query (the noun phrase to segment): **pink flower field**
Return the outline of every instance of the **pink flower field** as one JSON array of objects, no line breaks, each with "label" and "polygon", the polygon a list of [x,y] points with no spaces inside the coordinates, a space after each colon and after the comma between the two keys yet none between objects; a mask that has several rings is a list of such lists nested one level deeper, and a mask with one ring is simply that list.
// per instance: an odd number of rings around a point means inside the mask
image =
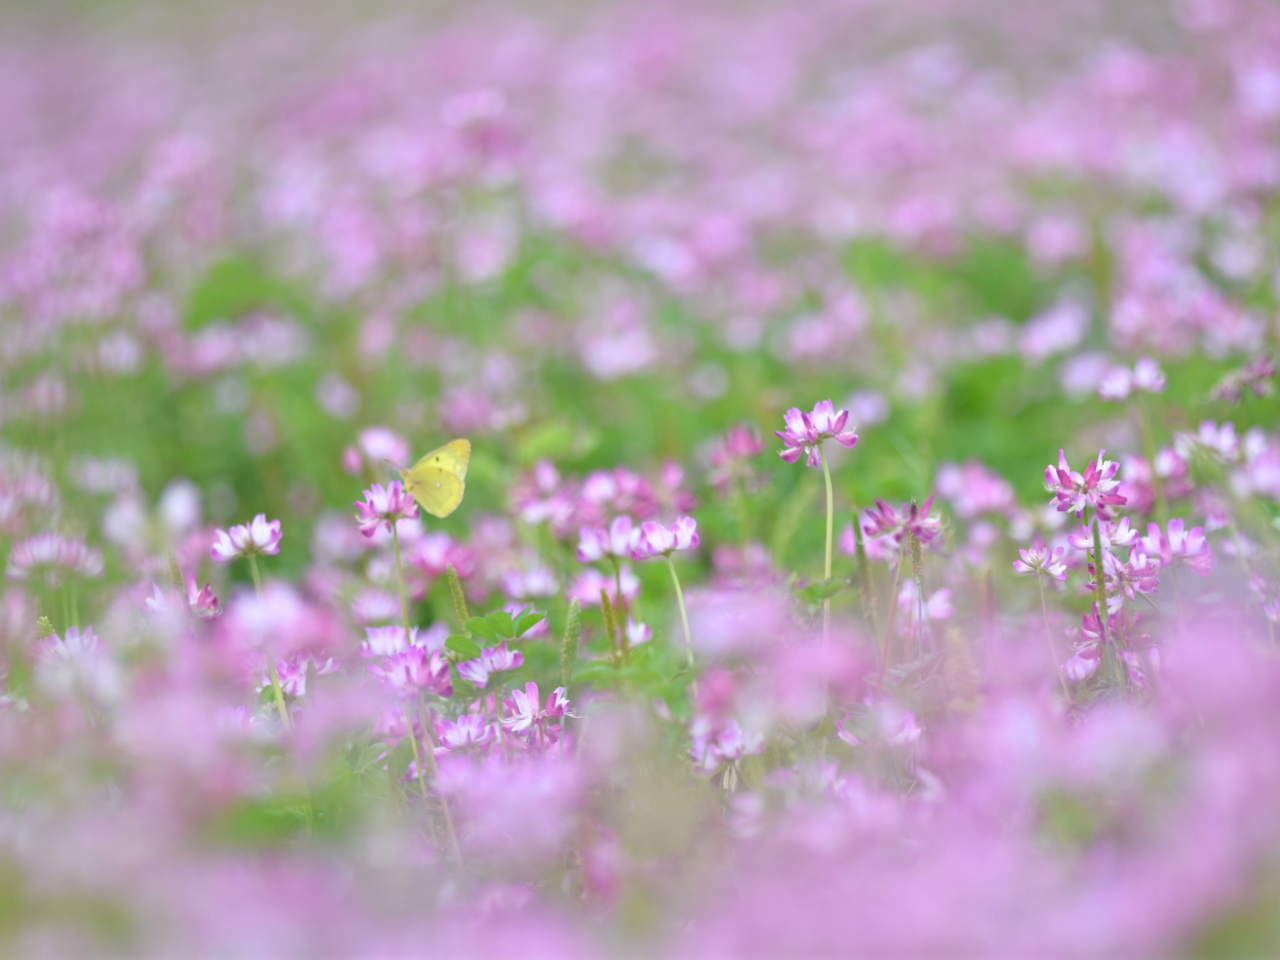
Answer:
[{"label": "pink flower field", "polygon": [[1280,956],[1280,251],[1280,6],[1261,0],[794,0],[395,5],[333,2],[211,5],[84,1],[0,12],[0,955],[20,957],[399,958],[1191,958]]}]

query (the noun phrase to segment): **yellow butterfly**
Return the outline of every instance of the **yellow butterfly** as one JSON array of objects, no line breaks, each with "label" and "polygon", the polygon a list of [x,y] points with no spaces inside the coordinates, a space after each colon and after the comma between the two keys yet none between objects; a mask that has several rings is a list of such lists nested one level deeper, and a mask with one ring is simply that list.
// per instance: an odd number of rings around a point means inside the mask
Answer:
[{"label": "yellow butterfly", "polygon": [[436,517],[446,517],[456,510],[463,498],[465,490],[465,479],[471,451],[470,441],[466,439],[455,439],[422,457],[414,466],[399,473],[405,488],[425,511]]}]

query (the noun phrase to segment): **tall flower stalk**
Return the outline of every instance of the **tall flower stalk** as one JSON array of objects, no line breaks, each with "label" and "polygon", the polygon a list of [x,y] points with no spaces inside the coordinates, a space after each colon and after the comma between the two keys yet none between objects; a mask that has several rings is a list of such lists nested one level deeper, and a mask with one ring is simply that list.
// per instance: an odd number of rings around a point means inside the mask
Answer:
[{"label": "tall flower stalk", "polygon": [[700,542],[696,521],[692,517],[684,516],[678,518],[670,529],[654,521],[644,523],[632,549],[633,559],[640,560],[661,557],[665,559],[672,578],[673,586],[681,616],[689,668],[693,667],[693,650],[687,610],[680,581],[675,567],[673,553],[696,548]]},{"label": "tall flower stalk", "polygon": [[[263,597],[262,582],[257,562],[258,555],[278,555],[282,538],[282,523],[278,520],[267,521],[265,514],[257,514],[250,523],[234,526],[228,530],[215,530],[215,541],[211,549],[212,560],[227,564],[238,558],[248,559],[252,579],[259,599]],[[292,730],[292,723],[279,677],[274,653],[268,649],[266,656],[268,675],[273,692],[273,699],[285,730]]]},{"label": "tall flower stalk", "polygon": [[[828,458],[824,455],[823,442],[831,438],[849,449],[857,443],[858,435],[851,429],[845,430],[849,417],[848,410],[835,411],[833,402],[829,399],[818,402],[810,412],[806,413],[797,408],[790,408],[784,416],[785,429],[774,433],[785,442],[780,455],[787,463],[795,463],[804,453],[807,466],[814,467],[822,465],[826,490],[826,513],[824,579],[828,582],[832,575],[832,563],[834,512],[834,498]],[[830,598],[826,598],[823,605],[824,617],[824,639],[829,638]]]},{"label": "tall flower stalk", "polygon": [[[370,538],[381,528],[389,530],[392,537],[399,599],[405,643],[410,643],[414,633],[411,629],[403,576],[402,554],[398,526],[399,520],[414,519],[419,515],[416,503],[398,481],[393,481],[385,489],[376,483],[364,492],[365,499],[355,503],[360,531]],[[419,717],[426,750],[421,749],[407,698],[401,706],[414,758],[416,776],[424,802],[430,798],[424,771],[426,767],[430,768],[433,780],[436,774],[435,745],[427,713],[419,691],[418,698]],[[439,795],[446,831],[456,865],[461,868],[461,854],[447,800],[443,795]],[[452,566],[448,571],[453,576]]]}]

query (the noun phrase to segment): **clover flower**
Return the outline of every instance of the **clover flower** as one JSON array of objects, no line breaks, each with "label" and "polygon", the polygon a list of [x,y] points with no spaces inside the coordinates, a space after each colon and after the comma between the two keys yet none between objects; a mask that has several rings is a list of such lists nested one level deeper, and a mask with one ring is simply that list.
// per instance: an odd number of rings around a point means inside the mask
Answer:
[{"label": "clover flower", "polygon": [[545,719],[566,716],[576,716],[570,712],[570,704],[564,687],[557,687],[548,697],[545,710],[540,708],[540,697],[538,685],[531,681],[525,684],[525,690],[514,690],[506,703],[511,715],[501,720],[501,724],[516,733],[526,732]]},{"label": "clover flower", "polygon": [[858,441],[858,435],[851,430],[845,430],[849,415],[848,410],[835,411],[833,402],[829,399],[818,402],[810,413],[806,413],[797,408],[790,408],[784,415],[785,430],[774,432],[786,444],[780,455],[787,463],[795,463],[803,452],[806,457],[806,464],[812,468],[821,464],[821,443],[827,439],[834,439],[847,448],[853,447]]},{"label": "clover flower", "polygon": [[1069,681],[1076,684],[1084,682],[1096,673],[1100,665],[1101,658],[1098,645],[1095,641],[1081,646],[1070,659],[1063,663],[1061,668],[1063,676]]},{"label": "clover flower", "polygon": [[418,517],[418,507],[412,496],[405,492],[400,481],[395,479],[385,487],[374,482],[369,489],[363,491],[364,500],[355,502],[359,529],[364,536],[371,537],[384,525],[387,532],[392,532],[394,524],[401,519],[413,519]]},{"label": "clover flower", "polygon": [[1203,528],[1199,526],[1186,530],[1184,520],[1180,518],[1172,518],[1167,525],[1167,537],[1157,523],[1149,523],[1147,536],[1140,540],[1141,550],[1163,566],[1170,566],[1176,562],[1181,562],[1199,576],[1207,577],[1214,564],[1215,558],[1205,536]]},{"label": "clover flower", "polygon": [[57,586],[68,573],[91,578],[99,578],[103,571],[103,559],[100,551],[88,545],[82,540],[53,533],[40,533],[18,541],[11,550],[6,567],[6,576],[12,580],[25,581],[36,578],[42,579],[51,586]]},{"label": "clover flower", "polygon": [[1051,550],[1046,546],[1033,546],[1029,549],[1019,548],[1020,559],[1013,562],[1013,569],[1018,573],[1026,575],[1030,574],[1047,577],[1065,582],[1067,568],[1063,560],[1066,548],[1060,547]]},{"label": "clover flower", "polygon": [[727,492],[736,480],[750,487],[754,478],[749,461],[764,451],[763,441],[755,427],[749,424],[735,424],[730,427],[724,436],[717,441],[711,450],[709,458],[711,467],[709,478],[714,486],[723,494]]},{"label": "clover flower", "polygon": [[495,729],[487,724],[484,717],[474,714],[464,714],[453,721],[445,720],[436,728],[441,745],[434,750],[437,755],[447,754],[454,750],[482,746],[495,739]]},{"label": "clover flower", "polygon": [[618,583],[620,579],[622,598],[628,603],[636,599],[640,594],[641,584],[639,579],[633,572],[629,564],[621,564],[618,577],[605,574],[595,568],[587,568],[575,578],[566,592],[567,600],[577,599],[582,606],[599,606],[601,602],[601,591],[605,593],[615,605],[618,601]]},{"label": "clover flower", "polygon": [[648,624],[636,621],[629,616],[625,626],[625,632],[629,646],[634,647],[642,645],[650,641],[653,636],[653,630]]},{"label": "clover flower", "polygon": [[632,558],[638,560],[645,560],[660,556],[669,556],[675,552],[696,548],[700,542],[696,521],[692,517],[685,516],[677,518],[670,528],[654,521],[647,521],[643,525],[632,549]]},{"label": "clover flower", "polygon": [[941,533],[942,520],[940,516],[931,514],[933,499],[931,495],[921,504],[903,504],[898,511],[880,499],[876,499],[875,506],[867,509],[864,514],[863,531],[869,542],[873,539],[891,540],[895,545],[901,544],[905,534],[910,533],[925,546],[930,545]]},{"label": "clover flower", "polygon": [[1113,519],[1113,508],[1125,504],[1127,499],[1117,492],[1120,482],[1116,477],[1120,466],[1118,462],[1104,460],[1105,450],[1100,450],[1098,457],[1090,461],[1083,473],[1072,471],[1065,456],[1065,450],[1060,450],[1058,466],[1048,465],[1045,470],[1045,479],[1048,490],[1053,494],[1052,503],[1060,513],[1074,512],[1081,520],[1085,510],[1092,505],[1100,519],[1107,520]]},{"label": "clover flower", "polygon": [[579,561],[583,563],[597,562],[606,559],[617,559],[629,558],[641,534],[640,530],[636,528],[631,517],[623,515],[614,518],[608,529],[597,527],[581,527],[577,556]]},{"label": "clover flower", "polygon": [[202,620],[213,620],[222,613],[217,596],[213,593],[210,585],[206,584],[203,588],[199,588],[196,580],[192,578],[186,581],[184,600],[173,603],[170,596],[153,582],[151,596],[144,600],[144,605],[154,613],[161,614],[171,610],[176,606],[183,606]]},{"label": "clover flower", "polygon": [[369,665],[370,673],[395,691],[402,693],[430,692],[444,698],[452,697],[453,690],[448,661],[440,651],[429,651],[422,647],[410,646],[382,658],[381,663]]},{"label": "clover flower", "polygon": [[1220,462],[1234,462],[1239,459],[1241,450],[1240,443],[1233,424],[1228,421],[1220,425],[1210,420],[1203,420],[1194,434],[1185,432],[1179,433],[1174,437],[1174,451],[1185,460],[1191,460],[1195,455],[1199,454]]},{"label": "clover flower", "polygon": [[1166,378],[1158,362],[1149,357],[1141,357],[1132,370],[1123,366],[1113,368],[1104,375],[1098,386],[1098,394],[1102,399],[1114,401],[1124,401],[1135,390],[1153,393],[1164,392],[1166,385]]},{"label": "clover flower", "polygon": [[240,557],[247,557],[260,554],[278,555],[282,536],[282,526],[279,520],[267,521],[265,514],[260,513],[248,524],[236,525],[227,530],[215,530],[215,542],[211,549],[212,559],[219,562],[230,562]]},{"label": "clover flower", "polygon": [[483,650],[481,657],[460,663],[457,669],[460,676],[481,688],[486,686],[492,674],[513,669],[523,665],[524,657],[520,651],[510,651],[505,641],[498,646]]}]

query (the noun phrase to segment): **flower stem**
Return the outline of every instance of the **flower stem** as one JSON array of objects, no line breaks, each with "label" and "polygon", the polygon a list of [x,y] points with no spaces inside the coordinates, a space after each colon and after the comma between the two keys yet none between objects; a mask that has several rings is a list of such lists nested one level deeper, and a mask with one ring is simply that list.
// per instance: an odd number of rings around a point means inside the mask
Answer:
[{"label": "flower stem", "polygon": [[1045,629],[1046,640],[1049,652],[1066,700],[1070,704],[1072,700],[1070,692],[1065,680],[1056,652],[1054,648],[1042,577],[1037,574],[1036,579],[1039,590]]},{"label": "flower stem", "polygon": [[681,586],[672,556],[668,555],[666,559],[670,572],[683,625],[688,665],[692,669],[694,663],[690,629],[686,606]]},{"label": "flower stem", "polygon": [[1095,515],[1092,524],[1093,547],[1095,570],[1095,601],[1099,614],[1100,636],[1102,644],[1102,653],[1112,679],[1116,686],[1120,687],[1120,682],[1115,653],[1108,638],[1108,612],[1105,585],[1105,567],[1103,557],[1099,521]]},{"label": "flower stem", "polygon": [[[825,455],[825,449],[820,445],[819,452],[823,470],[826,492],[826,527],[824,573],[824,581],[830,581],[832,574],[834,512],[833,490],[828,460]],[[824,641],[829,640],[830,614],[830,596],[824,600],[823,611],[823,635]]]},{"label": "flower stem", "polygon": [[[267,655],[268,672],[273,692],[274,700],[284,728],[287,732],[292,729],[292,722],[287,707],[278,675],[274,654],[268,650]],[[261,599],[263,595],[263,588],[255,554],[250,553],[248,557],[252,579],[254,583],[257,596]]]},{"label": "flower stem", "polygon": [[881,690],[886,673],[898,605],[898,595],[902,571],[905,560],[906,539],[905,534],[900,544],[898,559],[890,592],[888,613],[882,653],[882,661],[880,673],[877,684],[877,693]]},{"label": "flower stem", "polygon": [[409,645],[410,635],[410,626],[404,587],[402,568],[400,543],[397,530],[393,523],[392,530],[400,604],[402,612],[403,627],[405,634],[405,645]]}]

